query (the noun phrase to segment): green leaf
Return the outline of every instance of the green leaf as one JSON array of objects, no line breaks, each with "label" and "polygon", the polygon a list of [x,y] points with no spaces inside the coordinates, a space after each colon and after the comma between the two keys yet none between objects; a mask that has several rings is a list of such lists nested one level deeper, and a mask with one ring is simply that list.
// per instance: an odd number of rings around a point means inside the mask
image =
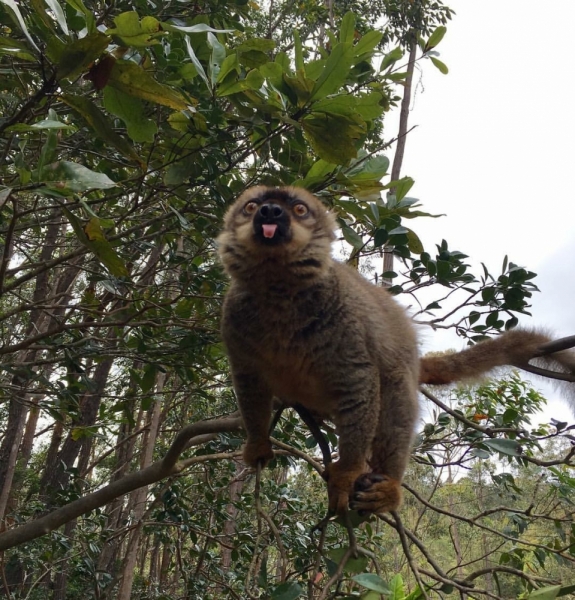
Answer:
[{"label": "green leaf", "polygon": [[44,181],[48,188],[61,193],[67,194],[71,192],[86,192],[95,189],[108,189],[116,187],[116,183],[103,173],[96,172],[89,169],[78,163],[66,161],[59,161],[48,166],[44,170],[44,174],[50,177]]},{"label": "green leaf", "polygon": [[388,600],[403,600],[405,593],[403,580],[400,574],[396,574],[389,582],[390,596]]},{"label": "green leaf", "polygon": [[440,26],[436,28],[427,41],[425,45],[424,50],[426,52],[437,46],[444,37],[447,30],[446,26]]},{"label": "green leaf", "polygon": [[244,79],[237,80],[231,79],[225,82],[218,87],[217,94],[219,96],[225,96],[251,89],[256,90],[260,89],[264,82],[264,78],[258,69],[252,69]]},{"label": "green leaf", "polygon": [[106,266],[110,273],[116,277],[128,277],[129,273],[125,264],[105,237],[97,218],[92,218],[85,227],[84,230],[89,242],[88,246],[102,263]]},{"label": "green leaf", "polygon": [[[403,600],[419,600],[424,597],[421,588],[417,585],[414,590],[406,596],[405,596]],[[448,585],[444,593],[452,593],[448,591],[449,587]],[[444,591],[443,589],[442,587],[442,591]]]},{"label": "green leaf", "polygon": [[101,228],[99,219],[93,217],[84,227],[76,216],[67,209],[63,207],[63,211],[66,215],[79,241],[95,254],[100,261],[105,265],[113,276],[120,277],[128,277],[129,273],[125,265],[106,238]]},{"label": "green leaf", "polygon": [[354,99],[341,95],[321,99],[314,102],[313,107],[314,112],[324,112],[343,115],[353,115],[357,113],[355,105]]},{"label": "green leaf", "polygon": [[413,186],[415,182],[411,177],[405,177],[395,182],[395,191],[396,201],[398,202],[405,197],[410,190]]},{"label": "green leaf", "polygon": [[53,129],[60,130],[77,130],[73,125],[68,125],[59,121],[51,119],[45,119],[30,125],[19,123],[6,129],[9,132],[29,132],[43,130],[49,130]]},{"label": "green leaf", "polygon": [[560,592],[558,593],[558,597],[561,597],[570,594],[575,594],[575,585],[570,585],[568,586],[562,586]]},{"label": "green leaf", "polygon": [[232,29],[217,29],[203,23],[199,23],[191,26],[185,26],[175,25],[171,23],[163,22],[162,21],[161,26],[164,31],[177,31],[189,34],[190,33],[202,33],[206,32],[219,33],[232,33],[235,31]]},{"label": "green leaf", "polygon": [[293,31],[294,39],[294,45],[295,61],[296,71],[305,74],[305,64],[303,58],[303,50],[302,45],[301,38],[297,29]]},{"label": "green leaf", "polygon": [[208,44],[212,49],[209,66],[210,78],[212,87],[215,86],[216,81],[217,81],[221,66],[226,57],[226,51],[224,47],[213,33],[208,32],[207,37]]},{"label": "green leaf", "polygon": [[380,72],[382,72],[399,60],[403,57],[404,53],[401,47],[397,47],[390,52],[384,56],[380,66]]},{"label": "green leaf", "polygon": [[83,14],[84,16],[88,33],[93,33],[95,30],[95,20],[93,12],[87,9],[82,0],[66,0],[67,4],[78,12]]},{"label": "green leaf", "polygon": [[303,595],[304,591],[300,584],[296,582],[284,582],[278,586],[271,592],[270,597],[271,600],[295,600]]},{"label": "green leaf", "polygon": [[237,54],[234,53],[227,56],[223,61],[220,67],[220,70],[218,75],[217,82],[220,83],[224,80],[226,76],[232,72],[239,73],[240,68]]},{"label": "green leaf", "polygon": [[81,96],[74,96],[67,94],[63,94],[60,99],[64,102],[80,115],[94,131],[98,138],[108,143],[119,151],[123,155],[128,158],[135,160],[142,166],[143,163],[136,151],[123,137],[116,133],[112,125],[104,114],[92,101],[85,97]]},{"label": "green leaf", "polygon": [[382,228],[380,228],[376,230],[374,237],[374,243],[375,247],[380,247],[384,245],[387,241],[389,238],[389,234],[386,229]]},{"label": "green leaf", "polygon": [[379,575],[372,573],[362,573],[351,577],[354,581],[363,587],[378,592],[378,593],[387,595],[391,594],[391,590],[385,582]]},{"label": "green leaf", "polygon": [[276,89],[280,89],[284,83],[283,76],[284,72],[282,66],[277,62],[269,62],[259,67],[260,72]]},{"label": "green leaf", "polygon": [[561,589],[561,585],[555,585],[553,586],[549,586],[544,588],[540,588],[532,592],[527,596],[527,600],[554,600],[558,596]]},{"label": "green leaf", "polygon": [[521,446],[517,441],[509,439],[501,439],[497,438],[495,439],[491,439],[483,440],[482,444],[493,450],[505,455],[512,456],[521,456]]},{"label": "green leaf", "polygon": [[371,30],[366,33],[358,42],[354,47],[354,53],[355,57],[363,59],[365,54],[370,53],[375,49],[380,42],[384,34],[378,31]]},{"label": "green leaf", "polygon": [[72,80],[82,73],[88,70],[89,66],[103,53],[110,43],[110,38],[100,32],[96,32],[83,38],[64,45],[60,45],[54,44],[49,46],[49,54],[52,60],[56,61],[57,75],[58,79],[67,79]]},{"label": "green leaf", "polygon": [[[368,563],[368,558],[364,556],[361,556],[357,558],[350,557],[346,562],[344,568],[344,572],[348,574],[364,571]],[[340,563],[348,551],[348,548],[336,548],[331,550],[327,554],[328,556],[336,565]]]},{"label": "green leaf", "polygon": [[110,112],[123,120],[126,125],[128,134],[131,139],[136,142],[153,142],[157,129],[156,123],[152,120],[145,117],[143,104],[140,100],[121,91],[121,90],[108,86],[104,90],[103,99],[105,108]]},{"label": "green leaf", "polygon": [[65,35],[69,35],[69,31],[65,15],[59,3],[55,0],[44,0],[54,15],[60,27]]},{"label": "green leaf", "polygon": [[8,7],[13,14],[16,21],[25,36],[28,40],[30,44],[36,51],[40,52],[40,50],[33,40],[29,33],[17,3],[13,0],[0,0],[1,3]]},{"label": "green leaf", "polygon": [[440,72],[444,74],[448,74],[448,67],[441,61],[435,57],[431,56],[432,57],[429,57],[433,64],[437,67]]},{"label": "green leaf", "polygon": [[390,162],[388,158],[382,154],[378,156],[374,156],[357,164],[353,164],[346,173],[348,178],[355,182],[366,180],[370,181],[375,180],[380,180],[387,174]]},{"label": "green leaf", "polygon": [[420,239],[415,232],[410,229],[406,229],[408,240],[408,247],[410,251],[414,254],[421,254],[424,250],[423,244]]},{"label": "green leaf", "polygon": [[306,138],[319,157],[334,164],[346,164],[351,159],[357,157],[357,146],[367,129],[364,121],[357,115],[337,115],[333,113],[319,113],[313,112],[302,120],[301,124]]},{"label": "green leaf", "polygon": [[339,41],[343,43],[352,43],[354,40],[355,29],[356,19],[354,13],[349,10],[344,16],[341,22]]},{"label": "green leaf", "polygon": [[38,180],[40,181],[44,175],[44,169],[46,165],[53,162],[56,158],[56,150],[58,143],[58,136],[55,130],[49,129],[41,150],[37,168]]},{"label": "green leaf", "polygon": [[211,90],[210,81],[201,63],[197,57],[191,45],[191,43],[188,37],[186,37],[185,42],[187,51],[190,58],[197,72],[204,81],[208,89]]},{"label": "green leaf", "polygon": [[361,236],[357,232],[347,225],[345,225],[341,228],[344,239],[351,245],[356,249],[361,249],[365,245],[363,240]]},{"label": "green leaf", "polygon": [[276,43],[274,40],[266,38],[250,38],[235,48],[237,52],[243,53],[255,50],[261,52],[266,53],[270,52],[275,49]]},{"label": "green leaf", "polygon": [[336,169],[337,166],[322,159],[320,159],[314,163],[307,173],[304,179],[294,181],[291,185],[307,188],[311,187],[323,181]]},{"label": "green leaf", "polygon": [[134,11],[128,11],[120,14],[114,18],[115,28],[111,28],[106,31],[107,35],[114,37],[115,41],[125,46],[140,47],[146,47],[161,42],[156,38],[166,34],[162,31],[160,23],[155,17],[147,16],[140,21],[138,14]]},{"label": "green leaf", "polygon": [[156,81],[148,72],[134,62],[119,60],[114,64],[107,84],[120,90],[129,95],[148,101],[167,106],[176,110],[185,110],[189,108],[190,104],[180,93],[173,89]]},{"label": "green leaf", "polygon": [[383,97],[381,93],[377,92],[373,92],[366,94],[361,94],[355,97],[354,98],[356,111],[367,121],[371,121],[380,117],[385,110],[384,106],[381,103]]},{"label": "green leaf", "polygon": [[347,78],[353,62],[354,52],[352,43],[338,43],[333,49],[327,60],[320,76],[317,80],[312,92],[311,99],[318,99],[323,98],[340,90]]},{"label": "green leaf", "polygon": [[28,61],[36,61],[35,57],[30,52],[27,46],[24,42],[1,36],[0,37],[0,53],[4,53],[16,58]]}]

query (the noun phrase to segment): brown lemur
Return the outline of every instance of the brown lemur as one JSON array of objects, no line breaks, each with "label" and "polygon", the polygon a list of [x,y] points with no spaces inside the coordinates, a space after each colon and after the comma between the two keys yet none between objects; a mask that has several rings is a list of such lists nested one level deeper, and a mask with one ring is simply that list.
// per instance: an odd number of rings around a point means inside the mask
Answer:
[{"label": "brown lemur", "polygon": [[[249,466],[265,465],[273,456],[269,433],[274,396],[286,405],[301,404],[312,413],[335,422],[339,438],[339,460],[326,466],[330,512],[342,514],[348,506],[361,511],[378,513],[398,509],[401,499],[400,485],[409,459],[418,411],[418,384],[423,383],[445,383],[479,375],[496,366],[525,364],[549,338],[537,332],[515,330],[457,354],[420,359],[414,326],[402,307],[382,288],[371,284],[354,269],[331,258],[331,247],[336,227],[335,218],[314,195],[299,187],[272,188],[260,186],[246,190],[229,209],[218,241],[220,257],[232,281],[223,307],[222,332],[229,356],[233,382],[247,435],[243,456]],[[575,353],[565,351],[554,355],[566,371],[575,373]]]}]

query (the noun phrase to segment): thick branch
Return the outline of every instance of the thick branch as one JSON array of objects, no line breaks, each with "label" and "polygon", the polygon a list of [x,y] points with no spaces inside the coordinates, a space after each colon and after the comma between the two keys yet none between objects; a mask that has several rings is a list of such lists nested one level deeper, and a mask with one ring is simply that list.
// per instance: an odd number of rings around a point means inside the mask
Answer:
[{"label": "thick branch", "polygon": [[[130,474],[117,481],[28,523],[0,534],[0,551],[25,543],[49,533],[55,529],[72,520],[110,502],[116,498],[139,488],[156,482],[166,477],[178,473],[191,463],[188,459],[185,464],[177,462],[179,457],[193,437],[210,433],[218,433],[236,431],[241,428],[241,419],[237,416],[229,416],[219,419],[203,421],[189,425],[180,431],[164,458],[141,470]],[[229,455],[219,454],[218,458]],[[206,457],[196,457],[203,461]]]},{"label": "thick branch", "polygon": [[545,356],[557,352],[575,347],[575,335],[562,338],[548,342],[540,346],[536,356]]},{"label": "thick branch", "polygon": [[575,382],[575,376],[568,373],[554,371],[529,364],[523,363],[516,363],[512,365],[525,371],[544,377],[561,381]]}]

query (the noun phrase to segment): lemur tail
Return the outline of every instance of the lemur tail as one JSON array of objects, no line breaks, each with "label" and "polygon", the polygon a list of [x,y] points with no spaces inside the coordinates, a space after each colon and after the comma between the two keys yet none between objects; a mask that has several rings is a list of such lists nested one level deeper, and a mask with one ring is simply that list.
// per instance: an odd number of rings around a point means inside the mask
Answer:
[{"label": "lemur tail", "polygon": [[438,356],[422,357],[420,365],[420,384],[444,384],[476,378],[496,367],[507,365],[520,368],[529,367],[531,372],[541,369],[546,369],[568,377],[571,381],[562,381],[558,383],[561,393],[569,400],[575,413],[575,351],[563,350],[544,357],[540,355],[541,347],[551,341],[550,337],[543,332],[520,329],[516,329],[505,333],[499,337],[479,343],[460,352]]}]

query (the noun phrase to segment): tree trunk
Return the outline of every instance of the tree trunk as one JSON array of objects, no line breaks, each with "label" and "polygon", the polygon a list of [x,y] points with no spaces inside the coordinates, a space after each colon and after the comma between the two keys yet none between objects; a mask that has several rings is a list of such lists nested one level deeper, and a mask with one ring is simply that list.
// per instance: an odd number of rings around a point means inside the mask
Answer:
[{"label": "tree trunk", "polygon": [[[391,180],[396,182],[400,177],[405,149],[409,115],[411,100],[412,84],[418,44],[415,38],[411,43],[410,47],[406,78],[400,112],[400,116],[397,145],[391,172]],[[383,272],[393,271],[393,253],[384,249]],[[384,281],[385,285],[390,285],[392,280],[386,279]],[[391,191],[395,194],[395,189]]]},{"label": "tree trunk", "polygon": [[[69,479],[69,474],[67,470],[74,464],[81,451],[89,454],[92,441],[91,436],[83,436],[75,439],[75,428],[72,427],[54,463],[48,464],[40,485],[48,496],[55,493],[67,486]],[[78,428],[94,426],[100,405],[101,399],[107,383],[109,373],[113,363],[113,358],[107,357],[96,366],[93,377],[94,391],[87,391],[83,394],[80,404],[80,418],[74,425]]]},{"label": "tree trunk", "polygon": [[[130,535],[123,561],[123,567],[120,586],[116,600],[130,600],[137,559],[142,527],[142,519],[145,513],[148,488],[146,485],[132,493],[130,500],[133,507],[133,521],[137,523]],[[153,459],[153,453],[160,423],[161,405],[159,397],[162,393],[166,377],[165,373],[158,373],[156,380],[156,393],[158,397],[153,406],[149,421],[149,429],[145,434],[142,443],[143,456],[140,467],[145,468],[151,464]]]},{"label": "tree trunk", "polygon": [[[20,362],[26,364],[36,359],[37,350],[25,350],[18,361],[18,356],[12,366],[15,372],[11,382],[11,389],[15,390],[11,395],[9,405],[6,432],[0,448],[0,523],[3,522],[11,491],[20,444],[23,436],[28,410],[27,388],[31,382],[31,376],[29,368],[17,369]],[[49,223],[46,230],[45,242],[40,254],[40,261],[48,261],[54,252],[61,222],[54,212],[54,220]],[[47,315],[40,309],[36,307],[30,311],[30,320],[25,332],[24,338],[37,334],[47,327]],[[49,286],[48,271],[40,272],[36,277],[33,296],[33,303],[39,303],[48,296]]]},{"label": "tree trunk", "polygon": [[236,523],[238,510],[235,504],[239,498],[245,483],[245,477],[238,477],[242,470],[245,471],[245,464],[238,460],[234,460],[235,472],[236,475],[229,486],[229,494],[230,502],[226,507],[226,512],[229,518],[225,522],[223,528],[224,537],[222,541],[221,553],[222,557],[221,562],[221,569],[225,574],[231,569],[232,561],[232,548],[236,531]]}]

